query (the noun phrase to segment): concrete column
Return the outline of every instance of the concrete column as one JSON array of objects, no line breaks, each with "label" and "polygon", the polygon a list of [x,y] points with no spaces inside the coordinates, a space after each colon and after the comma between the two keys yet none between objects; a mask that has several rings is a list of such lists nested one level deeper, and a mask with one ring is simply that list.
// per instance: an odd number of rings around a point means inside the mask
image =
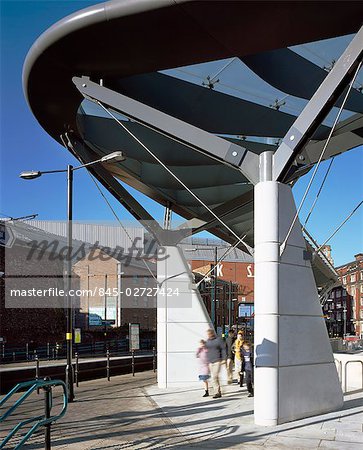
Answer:
[{"label": "concrete column", "polygon": [[212,326],[209,316],[198,290],[195,285],[192,273],[181,249],[175,246],[166,246],[166,260],[157,262],[157,273],[158,281],[162,283],[157,299],[157,360],[158,368],[157,372],[158,384],[159,388],[169,388],[175,386],[188,386],[199,385],[196,352],[200,339],[206,339],[206,330]]},{"label": "concrete column", "polygon": [[330,411],[340,408],[344,402],[340,385],[311,267],[310,261],[306,257],[306,248],[299,221],[295,225],[284,252],[280,258],[280,245],[283,241],[296,212],[291,187],[271,180],[271,155],[265,153],[261,158],[260,182],[255,186],[255,387],[255,424],[271,426],[305,417]]}]

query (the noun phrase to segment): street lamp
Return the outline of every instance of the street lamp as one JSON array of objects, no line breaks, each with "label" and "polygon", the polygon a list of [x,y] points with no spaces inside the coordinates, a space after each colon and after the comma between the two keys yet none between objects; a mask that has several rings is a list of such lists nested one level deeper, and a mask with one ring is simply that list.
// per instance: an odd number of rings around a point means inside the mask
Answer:
[{"label": "street lamp", "polygon": [[122,151],[116,151],[97,160],[75,167],[71,165],[67,165],[67,169],[44,171],[25,171],[20,174],[20,178],[27,180],[31,180],[39,177],[44,174],[63,173],[67,173],[67,242],[68,254],[67,256],[65,292],[66,302],[66,345],[67,355],[66,374],[65,372],[68,397],[68,401],[72,402],[74,398],[72,355],[72,334],[73,330],[72,309],[72,301],[69,294],[71,287],[71,279],[72,263],[71,259],[72,255],[72,229],[73,207],[73,172],[80,169],[99,163],[106,163],[117,162],[125,160],[125,157]]}]

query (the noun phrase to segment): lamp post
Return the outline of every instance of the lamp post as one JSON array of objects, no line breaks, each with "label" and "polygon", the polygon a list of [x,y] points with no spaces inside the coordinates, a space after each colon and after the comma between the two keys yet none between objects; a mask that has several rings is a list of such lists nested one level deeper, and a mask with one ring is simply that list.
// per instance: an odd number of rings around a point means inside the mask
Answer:
[{"label": "lamp post", "polygon": [[211,312],[212,320],[214,327],[217,331],[217,317],[216,310],[217,290],[217,273],[218,267],[217,269],[218,259],[218,250],[216,246],[214,249],[214,267],[213,276],[214,274],[213,281],[213,288],[212,293],[213,295]]},{"label": "lamp post", "polygon": [[343,334],[343,339],[347,338],[346,337],[347,331],[347,304],[346,300],[343,300]]},{"label": "lamp post", "polygon": [[189,252],[201,250],[214,250],[214,266],[212,272],[214,272],[213,280],[211,306],[211,320],[215,329],[216,330],[217,330],[216,311],[216,303],[217,297],[216,299],[217,285],[217,280],[218,252],[218,248],[227,248],[230,246],[221,246],[219,247],[215,246],[213,247],[207,247],[199,248],[185,249],[186,252]]},{"label": "lamp post", "polygon": [[74,401],[74,396],[72,356],[73,312],[72,303],[72,299],[69,293],[71,288],[72,254],[72,230],[73,208],[73,172],[80,169],[99,163],[118,162],[126,159],[122,151],[116,151],[97,160],[75,167],[71,165],[67,165],[67,169],[44,171],[25,171],[20,174],[20,178],[27,180],[38,178],[44,174],[63,173],[67,173],[67,245],[68,253],[66,257],[65,280],[66,320],[66,342],[67,362],[65,375],[69,402]]}]

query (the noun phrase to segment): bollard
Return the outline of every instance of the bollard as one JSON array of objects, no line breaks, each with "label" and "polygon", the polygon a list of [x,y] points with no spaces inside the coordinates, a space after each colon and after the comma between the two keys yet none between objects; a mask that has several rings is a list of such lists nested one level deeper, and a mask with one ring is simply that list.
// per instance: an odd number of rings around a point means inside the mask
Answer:
[{"label": "bollard", "polygon": [[131,354],[132,352],[132,375],[135,376],[135,363],[134,354],[134,350],[132,350]]},{"label": "bollard", "polygon": [[153,363],[152,361],[153,367],[153,371],[155,374],[156,370],[156,353],[155,349],[156,350],[154,346],[153,349]]},{"label": "bollard", "polygon": [[3,342],[2,345],[2,358],[5,359],[5,342]]},{"label": "bollard", "polygon": [[50,357],[50,344],[48,341],[47,346],[47,358],[49,361]]},{"label": "bollard", "polygon": [[28,362],[29,358],[29,345],[30,344],[26,343],[26,359]]},{"label": "bollard", "polygon": [[[49,419],[50,418],[51,406],[51,399],[52,395],[51,390],[51,386],[45,386],[43,387],[44,393],[44,415],[45,419]],[[45,431],[45,450],[51,450],[51,423],[48,423],[44,425]],[[45,376],[44,380],[46,381],[50,380],[50,378]]]},{"label": "bollard", "polygon": [[106,367],[107,373],[107,380],[110,381],[110,352],[108,349],[106,353],[107,359],[107,363]]},{"label": "bollard", "polygon": [[[35,371],[35,378],[38,382],[39,378],[39,359],[37,355],[35,355],[35,360],[36,364]],[[37,388],[37,394],[39,394],[39,388]]]},{"label": "bollard", "polygon": [[75,361],[76,359],[75,368],[75,377],[76,387],[80,386],[79,385],[79,356],[77,352],[75,354]]},{"label": "bollard", "polygon": [[14,351],[13,353],[13,361],[17,360],[16,359],[16,355]]},{"label": "bollard", "polygon": [[55,349],[53,346],[52,351],[52,357],[54,361],[55,359]]}]

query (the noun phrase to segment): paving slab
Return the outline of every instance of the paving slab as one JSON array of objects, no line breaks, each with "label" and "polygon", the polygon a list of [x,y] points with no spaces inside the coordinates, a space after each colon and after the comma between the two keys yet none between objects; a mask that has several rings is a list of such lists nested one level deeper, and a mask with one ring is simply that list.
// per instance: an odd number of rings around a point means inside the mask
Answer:
[{"label": "paving slab", "polygon": [[344,442],[338,441],[321,441],[319,448],[319,449],[340,450],[363,450],[363,444],[351,443]]},{"label": "paving slab", "polygon": [[199,449],[220,448],[242,449],[246,448],[317,449],[321,447],[326,448],[337,448],[341,445],[342,450],[352,445],[358,448],[363,442],[362,426],[363,422],[363,396],[361,392],[346,396],[343,410],[307,418],[273,427],[262,427],[254,424],[253,409],[253,398],[248,398],[245,387],[241,389],[238,385],[227,385],[223,387],[223,395],[221,399],[202,398],[203,390],[179,388],[174,388],[172,392],[161,389],[154,385],[146,388],[146,391],[185,438],[197,445]]},{"label": "paving slab", "polygon": [[363,444],[363,434],[360,430],[360,432],[340,431],[339,429],[336,434],[336,441],[349,442]]},{"label": "paving slab", "polygon": [[[203,398],[203,388],[164,390],[157,388],[155,374],[150,371],[141,373],[122,375],[112,378],[110,382],[104,379],[83,382],[76,390],[76,401],[70,405],[66,416],[52,427],[52,448],[58,450],[115,450],[122,449],[143,450],[174,449],[178,450],[195,449],[233,449],[237,450],[276,449],[316,449],[363,450],[363,393],[356,393],[345,397],[345,404],[342,410],[319,416],[312,417],[274,427],[262,427],[254,424],[253,411],[253,398],[248,398],[246,389],[233,384],[223,388],[223,395],[221,399]],[[13,419],[0,432],[0,437],[22,417],[28,416],[42,410],[43,404],[42,396],[33,395]],[[44,449],[44,441],[42,433],[38,433],[23,449]],[[54,408],[60,405],[60,398],[55,395]]]}]

